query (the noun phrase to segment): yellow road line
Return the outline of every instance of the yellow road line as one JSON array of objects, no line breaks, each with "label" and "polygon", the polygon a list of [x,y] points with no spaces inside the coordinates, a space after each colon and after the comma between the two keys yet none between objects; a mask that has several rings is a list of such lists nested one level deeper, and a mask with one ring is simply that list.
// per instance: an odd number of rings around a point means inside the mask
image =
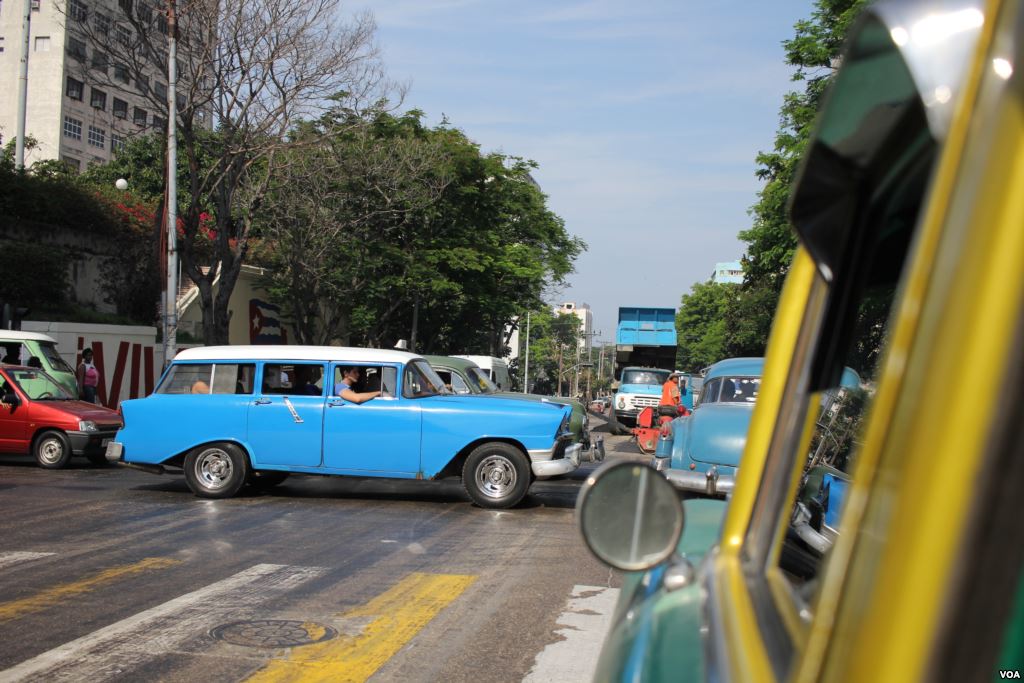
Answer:
[{"label": "yellow road line", "polygon": [[341,615],[345,618],[370,618],[359,636],[342,636],[333,640],[292,649],[289,659],[275,659],[248,680],[257,683],[271,683],[328,681],[337,683],[362,682],[372,675],[442,610],[466,590],[477,578],[470,575],[440,575],[416,573],[409,575],[394,587],[365,604]]},{"label": "yellow road line", "polygon": [[102,585],[123,577],[151,570],[163,569],[180,563],[182,561],[164,558],[147,558],[142,561],[105,570],[89,578],[48,589],[29,597],[7,602],[0,603],[0,622],[9,621],[31,613],[41,611],[81,594],[89,592]]}]

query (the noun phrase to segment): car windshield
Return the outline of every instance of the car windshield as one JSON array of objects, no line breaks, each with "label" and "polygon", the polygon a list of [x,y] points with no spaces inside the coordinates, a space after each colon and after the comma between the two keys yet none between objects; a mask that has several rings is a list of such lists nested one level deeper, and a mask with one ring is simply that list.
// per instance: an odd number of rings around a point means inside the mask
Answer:
[{"label": "car windshield", "polygon": [[7,371],[11,379],[30,400],[73,400],[72,396],[54,379],[43,371],[35,369],[18,369]]},{"label": "car windshield", "polygon": [[624,372],[621,383],[624,384],[637,384],[660,385],[664,384],[667,380],[670,373],[668,371],[646,370],[628,370]]},{"label": "car windshield", "polygon": [[58,353],[54,344],[48,343],[40,343],[39,345],[42,353],[54,369],[63,371],[74,375],[74,371],[62,357]]},{"label": "car windshield", "polygon": [[718,383],[720,387],[720,392],[718,392],[717,402],[734,403],[754,403],[758,394],[760,382],[760,377],[738,376],[721,378]]},{"label": "car windshield", "polygon": [[451,393],[446,389],[443,381],[425,360],[414,360],[405,367],[403,385],[403,395],[410,398],[416,398]]},{"label": "car windshield", "polygon": [[498,387],[489,379],[485,371],[478,367],[472,367],[467,369],[467,374],[471,382],[475,382],[476,385],[474,393],[490,394],[498,392]]}]

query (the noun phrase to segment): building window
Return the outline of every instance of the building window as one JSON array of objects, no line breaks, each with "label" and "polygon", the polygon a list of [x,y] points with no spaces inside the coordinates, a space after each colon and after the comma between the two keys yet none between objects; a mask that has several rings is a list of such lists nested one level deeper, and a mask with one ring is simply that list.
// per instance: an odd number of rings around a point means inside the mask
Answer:
[{"label": "building window", "polygon": [[91,98],[90,103],[92,107],[96,109],[105,110],[107,99],[107,94],[103,91],[96,89],[94,86],[91,90]]},{"label": "building window", "polygon": [[130,13],[132,8],[132,0],[118,0],[118,4],[121,9],[127,13]]},{"label": "building window", "polygon": [[63,132],[64,136],[76,140],[82,140],[82,122],[69,116],[65,116]]},{"label": "building window", "polygon": [[4,50],[4,37],[0,36],[0,52],[1,54]]},{"label": "building window", "polygon": [[50,52],[50,36],[37,36],[34,40],[34,50],[37,52]]},{"label": "building window", "polygon": [[98,50],[94,50],[92,55],[91,62],[92,68],[99,70],[105,73],[109,64],[108,57],[105,52]]},{"label": "building window", "polygon": [[81,170],[81,161],[75,158],[64,155],[60,155],[60,160],[69,168],[77,172]]},{"label": "building window", "polygon": [[106,133],[104,129],[99,128],[90,125],[88,129],[88,144],[95,147],[104,148],[105,144]]},{"label": "building window", "polygon": [[135,107],[134,110],[133,122],[138,125],[142,126],[146,126],[148,118],[148,112],[140,107]]},{"label": "building window", "polygon": [[149,95],[149,76],[145,76],[137,79],[136,84],[138,91],[143,95]]},{"label": "building window", "polygon": [[169,31],[169,27],[167,17],[161,12],[157,18],[157,28],[160,33],[164,35],[167,35]]},{"label": "building window", "polygon": [[185,110],[187,104],[186,97],[182,94],[176,92],[176,106],[179,111]]},{"label": "building window", "polygon": [[168,92],[167,91],[167,86],[158,81],[154,83],[154,92],[156,96],[162,100],[166,100]]},{"label": "building window", "polygon": [[68,5],[68,16],[75,21],[84,22],[86,21],[88,12],[86,6],[82,0],[69,0]]},{"label": "building window", "polygon": [[70,56],[81,61],[84,61],[86,54],[86,46],[84,42],[73,37],[69,37],[67,51]]},{"label": "building window", "polygon": [[116,26],[116,36],[117,42],[123,46],[130,46],[132,41],[132,34],[131,30],[120,24]]},{"label": "building window", "polygon": [[167,127],[167,123],[166,119],[160,117],[154,116],[152,120],[152,124],[153,128],[159,131],[164,131]]},{"label": "building window", "polygon": [[111,150],[114,152],[118,152],[122,150],[125,146],[125,137],[111,133]]},{"label": "building window", "polygon": [[137,9],[137,16],[142,23],[147,24],[152,21],[152,8],[147,2],[139,2]]},{"label": "building window", "polygon": [[103,14],[99,13],[95,13],[93,16],[93,24],[95,32],[98,36],[107,37],[109,33],[111,22],[110,18]]},{"label": "building window", "polygon": [[83,94],[84,86],[83,82],[69,76],[66,79],[66,87],[65,94],[70,98],[79,101],[83,100]]},{"label": "building window", "polygon": [[39,11],[40,9],[40,0],[31,0],[31,10],[34,11]]},{"label": "building window", "polygon": [[120,63],[114,64],[114,78],[119,81],[125,84],[129,84],[130,82],[129,71],[127,65]]},{"label": "building window", "polygon": [[118,98],[114,97],[112,103],[112,109],[113,115],[117,118],[126,119],[128,116],[128,103],[125,101]]}]

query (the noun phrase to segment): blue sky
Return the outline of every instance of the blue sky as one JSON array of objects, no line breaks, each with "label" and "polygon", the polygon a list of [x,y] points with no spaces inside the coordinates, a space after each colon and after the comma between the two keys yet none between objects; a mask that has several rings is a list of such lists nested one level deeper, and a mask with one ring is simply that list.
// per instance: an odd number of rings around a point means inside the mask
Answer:
[{"label": "blue sky", "polygon": [[737,260],[744,251],[736,233],[751,226],[748,210],[757,201],[756,153],[772,148],[784,92],[796,89],[780,43],[794,35],[793,23],[811,16],[812,0],[547,0],[362,0],[345,4],[347,10],[370,9],[377,19],[379,41],[390,76],[411,86],[404,107],[424,109],[429,124],[439,123],[443,114],[485,150],[534,159],[540,168],[533,174],[548,198],[548,206],[565,220],[568,231],[588,242],[567,287],[551,295],[552,302],[574,301],[591,305],[600,339],[613,340],[618,306],[678,306],[680,296],[711,275],[715,262]]}]

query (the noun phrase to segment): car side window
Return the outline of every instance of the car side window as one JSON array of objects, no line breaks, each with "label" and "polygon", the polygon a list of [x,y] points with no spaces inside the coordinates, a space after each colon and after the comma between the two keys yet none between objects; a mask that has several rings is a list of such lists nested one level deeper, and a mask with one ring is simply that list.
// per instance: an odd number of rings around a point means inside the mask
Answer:
[{"label": "car side window", "polygon": [[156,393],[161,394],[171,394],[210,393],[210,386],[213,370],[213,363],[178,363],[172,365]]},{"label": "car side window", "polygon": [[458,374],[453,371],[450,375],[450,380],[445,383],[455,394],[468,394],[472,392],[463,378]]},{"label": "car side window", "polygon": [[253,380],[255,373],[255,364],[224,364],[216,363],[213,368],[210,394],[251,394],[253,390]]},{"label": "car side window", "polygon": [[702,405],[717,402],[719,392],[722,382],[721,378],[716,378],[704,384],[700,397],[699,403]]},{"label": "car side window", "polygon": [[359,367],[359,380],[351,389],[358,393],[376,391],[381,391],[381,398],[394,398],[397,381],[397,369],[390,366],[365,366],[346,363],[335,367],[332,395],[339,395],[340,386],[343,381],[342,372],[343,367]]},{"label": "car side window", "polygon": [[323,396],[323,384],[324,366],[320,363],[290,363],[284,364],[268,363],[264,365],[261,389],[263,394]]}]

